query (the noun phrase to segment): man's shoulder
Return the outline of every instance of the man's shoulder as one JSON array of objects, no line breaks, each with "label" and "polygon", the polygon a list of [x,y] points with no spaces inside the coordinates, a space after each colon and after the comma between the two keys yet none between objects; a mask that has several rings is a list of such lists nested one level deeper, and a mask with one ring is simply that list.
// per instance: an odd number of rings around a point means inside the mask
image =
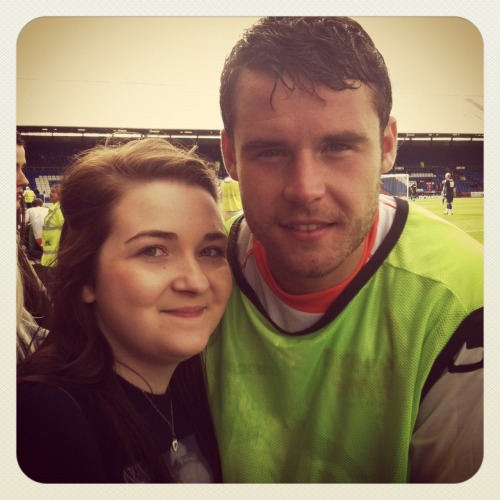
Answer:
[{"label": "man's shoulder", "polygon": [[484,264],[484,246],[464,231],[451,223],[421,207],[411,204],[408,219],[402,237],[399,241],[395,252],[389,256],[389,260],[395,265],[400,265],[406,270],[427,280],[427,284],[443,285],[451,289],[459,290],[466,295],[474,296],[474,302],[477,306],[481,305],[477,301],[482,295]]}]

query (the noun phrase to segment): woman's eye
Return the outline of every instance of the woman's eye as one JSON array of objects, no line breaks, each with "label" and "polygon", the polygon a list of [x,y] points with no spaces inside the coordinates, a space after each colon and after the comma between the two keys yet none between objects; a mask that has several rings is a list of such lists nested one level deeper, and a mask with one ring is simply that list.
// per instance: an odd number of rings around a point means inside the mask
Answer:
[{"label": "woman's eye", "polygon": [[165,250],[160,247],[148,247],[141,252],[141,254],[147,257],[156,257],[166,254]]},{"label": "woman's eye", "polygon": [[205,257],[216,257],[225,256],[225,249],[224,249],[220,247],[207,247],[200,252],[200,256]]}]

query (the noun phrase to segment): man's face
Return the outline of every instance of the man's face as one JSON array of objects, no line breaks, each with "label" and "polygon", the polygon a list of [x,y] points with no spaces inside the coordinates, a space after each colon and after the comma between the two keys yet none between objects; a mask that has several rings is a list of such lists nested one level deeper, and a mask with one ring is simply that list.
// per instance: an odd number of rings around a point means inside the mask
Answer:
[{"label": "man's face", "polygon": [[222,146],[225,164],[231,176],[239,181],[245,215],[252,232],[263,245],[273,274],[283,288],[290,293],[305,293],[324,289],[344,281],[359,264],[365,238],[372,226],[378,205],[380,174],[392,168],[396,153],[397,133],[395,120],[391,119],[381,139],[379,120],[374,108],[369,88],[363,85],[357,90],[334,91],[322,86],[316,88],[321,99],[302,90],[288,91],[279,83],[270,106],[270,97],[275,79],[263,73],[246,71],[241,75],[236,88],[235,125],[232,140],[223,131]]}]

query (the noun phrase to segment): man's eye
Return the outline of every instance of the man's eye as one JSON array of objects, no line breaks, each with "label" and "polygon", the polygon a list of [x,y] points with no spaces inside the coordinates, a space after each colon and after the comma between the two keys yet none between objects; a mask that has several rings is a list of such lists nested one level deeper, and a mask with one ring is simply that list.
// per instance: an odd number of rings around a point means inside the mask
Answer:
[{"label": "man's eye", "polygon": [[268,149],[270,150],[265,150],[258,153],[258,156],[264,158],[271,158],[279,156],[284,154],[281,150],[275,149]]},{"label": "man's eye", "polygon": [[351,148],[348,144],[342,143],[332,143],[334,144],[329,144],[324,147],[326,148],[324,148],[326,152],[340,152],[348,150],[352,149]]}]

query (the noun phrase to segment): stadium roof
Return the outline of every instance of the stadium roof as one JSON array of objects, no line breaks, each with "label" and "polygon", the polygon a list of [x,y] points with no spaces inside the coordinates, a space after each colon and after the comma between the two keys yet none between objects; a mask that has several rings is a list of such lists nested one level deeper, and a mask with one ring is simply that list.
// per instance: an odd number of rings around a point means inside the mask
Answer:
[{"label": "stadium roof", "polygon": [[[104,139],[108,137],[137,139],[148,137],[157,137],[208,144],[219,141],[221,132],[217,129],[208,130],[198,129],[176,129],[124,128],[80,127],[57,127],[35,126],[19,126],[18,129],[22,135],[30,137],[51,138],[86,139]],[[453,142],[464,141],[484,141],[484,134],[465,134],[448,132],[450,133],[399,133],[397,138],[401,141],[449,141]]]}]

